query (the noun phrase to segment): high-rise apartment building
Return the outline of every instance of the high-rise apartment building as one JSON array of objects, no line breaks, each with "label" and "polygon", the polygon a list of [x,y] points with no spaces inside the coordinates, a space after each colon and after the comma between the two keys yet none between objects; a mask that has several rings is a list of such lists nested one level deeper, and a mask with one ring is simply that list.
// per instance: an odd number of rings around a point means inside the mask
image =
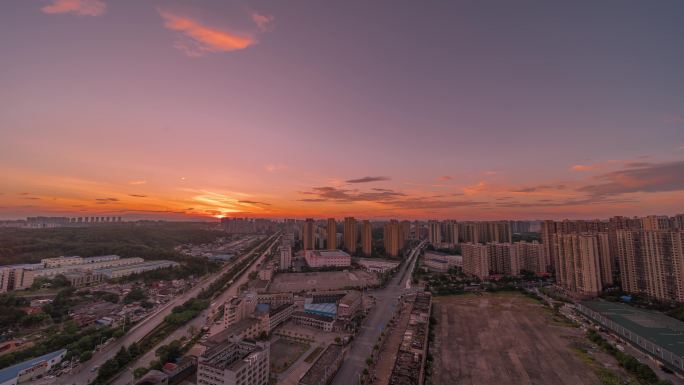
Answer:
[{"label": "high-rise apartment building", "polygon": [[355,254],[357,248],[358,238],[358,228],[357,223],[354,217],[346,217],[344,220],[344,249],[351,254]]},{"label": "high-rise apartment building", "polygon": [[411,225],[410,221],[405,220],[400,222],[401,241],[400,243],[402,247],[404,247],[406,243],[410,238],[411,236]]},{"label": "high-rise apartment building", "polygon": [[361,235],[362,245],[362,252],[364,256],[371,256],[372,252],[372,229],[370,221],[364,220],[363,222]]},{"label": "high-rise apartment building", "polygon": [[461,247],[463,259],[463,272],[466,274],[477,277],[481,279],[486,279],[489,275],[490,266],[489,265],[488,246],[476,243],[463,243]]},{"label": "high-rise apartment building", "polygon": [[396,220],[392,220],[384,225],[383,238],[386,254],[392,257],[398,257],[400,251],[403,247],[402,240],[402,235],[400,229],[400,223]]},{"label": "high-rise apartment building", "polygon": [[649,231],[666,230],[670,230],[671,228],[670,218],[666,216],[660,216],[653,215],[642,218],[642,226],[643,230]]},{"label": "high-rise apartment building", "polygon": [[428,239],[429,243],[436,247],[440,247],[442,240],[441,227],[439,222],[435,220],[429,220],[428,223]]},{"label": "high-rise apartment building", "polygon": [[280,250],[280,270],[289,270],[292,266],[292,246],[290,239],[283,237],[280,247],[279,252]]},{"label": "high-rise apartment building", "polygon": [[315,224],[313,218],[307,218],[303,225],[302,236],[302,240],[303,244],[302,246],[303,250],[315,250]]},{"label": "high-rise apartment building", "polygon": [[513,245],[520,260],[520,266],[521,270],[538,273],[543,272],[547,272],[547,265],[542,244],[535,241],[531,242],[515,242]]},{"label": "high-rise apartment building", "polygon": [[511,276],[517,276],[520,274],[521,266],[521,262],[516,248],[510,243],[489,243],[487,246],[487,251],[489,262],[490,273]]},{"label": "high-rise apartment building", "polygon": [[414,239],[419,240],[421,239],[422,235],[422,227],[421,223],[417,220],[415,220],[413,226],[413,231]]},{"label": "high-rise apartment building", "polygon": [[[666,301],[684,302],[684,231],[654,230],[633,231],[621,230],[617,232],[621,282],[623,290],[630,293],[643,294],[659,300]],[[657,225],[658,219],[650,223],[644,223],[644,227]]]},{"label": "high-rise apartment building", "polygon": [[449,246],[453,246],[459,244],[459,226],[457,222],[452,220],[443,222],[442,235],[443,233],[443,242],[448,244]]},{"label": "high-rise apartment building", "polygon": [[600,240],[598,234],[584,234],[572,233],[570,234],[556,234],[554,237],[554,244],[556,248],[556,282],[562,287],[571,292],[587,296],[595,296],[603,289],[601,261],[607,259],[601,257]]},{"label": "high-rise apartment building", "polygon": [[332,250],[337,248],[337,226],[335,218],[328,218],[327,223],[327,238],[326,236],[327,244],[327,249]]}]

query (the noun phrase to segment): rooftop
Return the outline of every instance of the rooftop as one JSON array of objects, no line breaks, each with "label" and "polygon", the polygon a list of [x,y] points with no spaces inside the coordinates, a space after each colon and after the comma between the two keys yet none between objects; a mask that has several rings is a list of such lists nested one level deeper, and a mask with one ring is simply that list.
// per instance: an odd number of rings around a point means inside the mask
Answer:
[{"label": "rooftop", "polygon": [[337,313],[337,307],[335,303],[312,303],[310,304],[304,304],[304,308],[305,312],[309,313],[316,314],[331,316],[335,316]]},{"label": "rooftop", "polygon": [[42,362],[49,361],[62,354],[66,352],[66,349],[62,349],[57,351],[43,355],[21,363],[8,367],[4,369],[0,370],[0,384],[4,384],[4,383],[17,377],[20,372],[37,364]]},{"label": "rooftop", "polygon": [[624,304],[599,300],[593,300],[591,301],[583,301],[582,304],[591,309],[601,314],[624,327],[657,345],[677,355],[684,357],[684,322],[675,319],[658,312],[638,308]]},{"label": "rooftop", "polygon": [[309,250],[310,254],[317,256],[324,257],[350,257],[350,255],[345,252],[341,250]]},{"label": "rooftop", "polygon": [[299,384],[316,384],[325,383],[330,372],[330,368],[343,353],[343,347],[332,343],[317,360],[300,380]]}]

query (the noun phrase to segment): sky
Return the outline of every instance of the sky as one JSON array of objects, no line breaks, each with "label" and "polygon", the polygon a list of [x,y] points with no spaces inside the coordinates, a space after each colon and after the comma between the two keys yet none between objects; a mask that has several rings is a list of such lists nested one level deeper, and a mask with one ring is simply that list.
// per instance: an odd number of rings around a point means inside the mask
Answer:
[{"label": "sky", "polygon": [[531,219],[604,218],[616,215],[676,214],[684,211],[684,2],[677,0],[643,1],[627,0],[328,1],[280,0],[217,1],[137,0],[3,0],[0,9],[0,220],[39,215],[81,216],[98,215],[179,220],[224,217],[334,217],[434,219]]}]

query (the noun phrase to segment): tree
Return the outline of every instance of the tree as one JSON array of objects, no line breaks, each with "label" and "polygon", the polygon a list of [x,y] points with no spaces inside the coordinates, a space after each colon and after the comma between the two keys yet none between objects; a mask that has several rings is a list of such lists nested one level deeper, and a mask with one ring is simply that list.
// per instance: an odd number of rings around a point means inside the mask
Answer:
[{"label": "tree", "polygon": [[119,367],[123,367],[128,364],[131,360],[131,356],[126,348],[122,346],[115,356],[114,358],[116,361]]},{"label": "tree", "polygon": [[147,299],[147,295],[143,289],[139,286],[135,286],[124,298],[124,303],[129,304],[134,302],[143,301]]},{"label": "tree", "polygon": [[89,361],[92,357],[92,352],[90,351],[85,351],[80,355],[79,360],[80,362],[84,362]]},{"label": "tree", "polygon": [[139,378],[145,375],[151,369],[149,369],[145,367],[137,367],[133,372],[134,378]]}]

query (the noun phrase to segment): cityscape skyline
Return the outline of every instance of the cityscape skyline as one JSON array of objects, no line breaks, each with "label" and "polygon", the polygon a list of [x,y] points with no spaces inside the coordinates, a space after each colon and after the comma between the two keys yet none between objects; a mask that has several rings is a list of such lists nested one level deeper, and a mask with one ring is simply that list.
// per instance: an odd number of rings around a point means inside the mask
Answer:
[{"label": "cityscape skyline", "polygon": [[369,4],[358,0],[334,4],[198,1],[193,3],[90,0],[8,1],[0,5],[0,46],[7,54],[0,77],[4,90],[0,100],[0,220],[40,215],[97,216],[180,220],[232,216],[282,218],[333,217],[482,220],[607,218],[614,216],[676,215],[684,205],[684,51],[677,37],[683,34],[681,2],[575,2],[571,4],[497,3],[496,11],[484,3]]}]

